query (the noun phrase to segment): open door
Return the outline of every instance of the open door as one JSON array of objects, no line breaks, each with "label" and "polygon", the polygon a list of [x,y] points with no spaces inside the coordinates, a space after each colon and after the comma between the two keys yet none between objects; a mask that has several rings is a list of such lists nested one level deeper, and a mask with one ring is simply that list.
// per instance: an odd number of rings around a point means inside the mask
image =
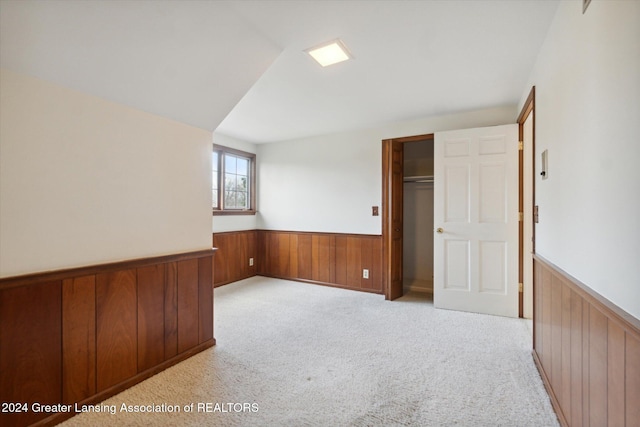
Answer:
[{"label": "open door", "polygon": [[397,140],[383,140],[383,230],[384,263],[383,270],[385,274],[385,298],[390,301],[403,296],[403,170],[403,156],[404,152],[403,143]]},{"label": "open door", "polygon": [[518,317],[518,221],[518,124],[436,133],[434,149],[434,226],[436,230],[434,237],[434,307],[514,317]]}]

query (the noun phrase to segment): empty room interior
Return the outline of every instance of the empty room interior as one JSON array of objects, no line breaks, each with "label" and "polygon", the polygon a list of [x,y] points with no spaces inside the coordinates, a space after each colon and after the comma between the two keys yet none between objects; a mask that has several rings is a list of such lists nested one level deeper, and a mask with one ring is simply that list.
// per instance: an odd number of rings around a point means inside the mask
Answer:
[{"label": "empty room interior", "polygon": [[376,1],[182,0],[0,0],[0,424],[4,426],[87,425],[426,425],[637,426],[640,419],[640,49],[640,0],[386,0]]}]

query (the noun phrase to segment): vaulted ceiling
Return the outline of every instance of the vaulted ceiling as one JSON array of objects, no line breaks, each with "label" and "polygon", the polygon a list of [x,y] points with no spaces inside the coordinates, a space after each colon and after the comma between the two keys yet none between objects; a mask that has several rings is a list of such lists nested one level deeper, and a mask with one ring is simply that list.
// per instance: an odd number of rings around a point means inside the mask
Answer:
[{"label": "vaulted ceiling", "polygon": [[[169,118],[252,142],[262,143],[370,127],[384,123],[488,107],[517,105],[558,4],[557,0],[487,0],[295,1],[291,0],[181,1],[67,1],[0,0],[0,66]],[[303,50],[336,38],[344,40],[355,59],[325,68],[318,66]]]}]

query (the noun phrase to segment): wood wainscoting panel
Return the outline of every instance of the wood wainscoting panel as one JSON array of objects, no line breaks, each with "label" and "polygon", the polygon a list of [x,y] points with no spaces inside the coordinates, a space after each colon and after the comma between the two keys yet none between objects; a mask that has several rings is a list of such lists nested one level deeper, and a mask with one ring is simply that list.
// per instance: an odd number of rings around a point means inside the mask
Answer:
[{"label": "wood wainscoting panel", "polygon": [[534,358],[561,424],[565,426],[636,426],[640,415],[640,320],[628,314],[543,258],[534,255]]},{"label": "wood wainscoting panel", "polygon": [[211,257],[198,259],[198,323],[199,344],[213,339],[213,263]]},{"label": "wood wainscoting panel", "polygon": [[300,277],[298,269],[298,256],[299,252],[298,239],[298,234],[292,234],[288,236],[289,248],[288,257],[289,255],[288,270],[288,275],[291,277]]},{"label": "wood wainscoting panel", "polygon": [[589,396],[590,408],[589,424],[595,426],[607,426],[607,378],[608,364],[607,351],[607,326],[608,320],[606,316],[593,306],[590,306],[589,325]]},{"label": "wood wainscoting panel", "polygon": [[335,237],[333,236],[315,234],[311,236],[312,242],[312,254],[311,258],[312,270],[312,276],[311,280],[318,282],[331,283],[335,283]]},{"label": "wood wainscoting panel", "polygon": [[177,262],[165,263],[165,275],[166,281],[165,285],[164,302],[164,352],[165,360],[172,358],[178,354],[178,313]]},{"label": "wood wainscoting panel", "polygon": [[[262,230],[217,233],[213,235],[214,246],[219,250],[216,252],[214,272],[214,285],[219,286],[253,276],[257,274],[267,276],[308,282],[370,292],[382,293],[382,237],[375,235],[361,235],[337,233],[302,232]],[[363,269],[369,270],[369,278],[363,278]],[[254,258],[254,266],[249,266],[249,258]]]},{"label": "wood wainscoting panel", "polygon": [[313,280],[313,235],[304,234],[298,236],[297,247],[297,276],[302,279],[309,280]]},{"label": "wood wainscoting panel", "polygon": [[346,287],[348,283],[347,280],[348,263],[347,256],[347,236],[335,236],[335,283]]},{"label": "wood wainscoting panel", "polygon": [[141,372],[165,361],[165,306],[165,266],[161,264],[137,268],[137,297],[138,371]]},{"label": "wood wainscoting panel", "polygon": [[96,393],[96,310],[95,275],[91,275],[64,280],[62,286],[62,329],[63,385],[62,396],[63,402],[69,404],[82,401]]},{"label": "wood wainscoting panel", "polygon": [[54,425],[75,414],[36,412],[30,409],[33,403],[50,404],[96,404],[215,344],[213,336],[213,249],[197,251],[12,277],[0,278],[0,402],[26,402],[30,411],[21,413],[0,413],[0,426]]},{"label": "wood wainscoting panel", "polygon": [[[214,258],[214,286],[219,286],[247,278],[256,275],[258,270],[258,242],[256,230],[249,230],[245,231],[240,231],[213,233],[213,246],[217,248],[216,256]],[[249,265],[252,257],[254,261],[253,265]]]},{"label": "wood wainscoting panel", "polygon": [[[607,357],[608,362],[607,366],[608,370],[607,374],[608,406],[608,417],[607,424],[609,427],[620,426],[624,426],[625,422],[625,403],[624,399],[619,399],[618,396],[624,396],[625,374],[624,376],[625,354],[625,334],[623,329],[614,321],[608,321],[608,339],[607,348],[608,352]],[[640,418],[637,418],[638,422],[640,422]]]},{"label": "wood wainscoting panel", "polygon": [[96,327],[97,355],[96,359],[97,369],[97,392],[102,391],[138,373],[137,362],[137,305],[136,272],[135,268],[113,272],[98,274],[96,278]]},{"label": "wood wainscoting panel", "polygon": [[179,261],[177,267],[178,272],[177,277],[177,301],[178,335],[177,339],[178,345],[178,353],[181,353],[197,345],[199,341],[199,333],[198,329],[199,321],[199,312],[198,259]]},{"label": "wood wainscoting panel", "polygon": [[[382,293],[382,236],[326,233],[258,230],[258,251],[261,255],[257,274],[266,276],[314,283],[370,292]],[[369,279],[363,278],[363,269],[369,270]]]},{"label": "wood wainscoting panel", "polygon": [[571,423],[575,425],[583,425],[582,419],[583,413],[583,400],[582,398],[583,380],[582,362],[583,358],[582,337],[582,300],[577,293],[572,290],[570,292],[570,315],[571,319],[570,330],[570,398],[571,406],[568,417]]},{"label": "wood wainscoting panel", "polygon": [[[291,252],[290,239],[292,233],[278,233],[273,236],[275,241],[277,242],[275,246],[278,249],[271,251],[276,257],[273,263],[275,266],[275,274],[280,277],[296,277],[291,274],[290,268],[291,258],[290,256]],[[296,262],[297,258],[292,261]]]},{"label": "wood wainscoting panel", "polygon": [[349,236],[346,240],[347,266],[347,286],[358,288],[362,287],[361,280],[363,276],[362,259],[362,253],[361,238]]},{"label": "wood wainscoting panel", "polygon": [[626,420],[640,420],[640,415],[640,389],[640,338],[625,331],[625,406]]},{"label": "wood wainscoting panel", "polygon": [[30,410],[33,403],[54,404],[61,402],[62,379],[61,344],[61,281],[42,283],[34,286],[5,289],[0,291],[0,402],[28,404],[27,412],[10,413],[0,412],[0,426],[24,426],[44,418],[48,415]]}]

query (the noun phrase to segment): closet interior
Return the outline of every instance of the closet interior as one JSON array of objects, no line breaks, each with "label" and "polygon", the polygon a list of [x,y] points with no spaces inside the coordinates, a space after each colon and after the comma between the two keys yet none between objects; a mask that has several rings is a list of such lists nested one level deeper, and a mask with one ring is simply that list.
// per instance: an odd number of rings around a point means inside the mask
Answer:
[{"label": "closet interior", "polygon": [[433,222],[434,182],[434,143],[432,139],[404,143],[403,198],[403,292],[411,291],[433,293],[433,270],[434,226]]}]

